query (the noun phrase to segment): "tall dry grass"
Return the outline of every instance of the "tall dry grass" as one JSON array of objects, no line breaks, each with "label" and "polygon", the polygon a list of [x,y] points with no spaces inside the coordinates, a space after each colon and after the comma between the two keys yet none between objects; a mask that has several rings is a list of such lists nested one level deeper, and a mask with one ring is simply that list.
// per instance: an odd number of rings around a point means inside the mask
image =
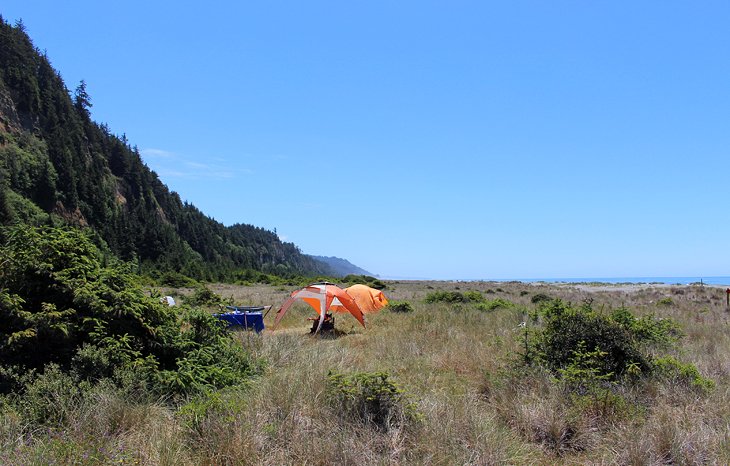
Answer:
[{"label": "tall dry grass", "polygon": [[[265,371],[249,387],[219,392],[210,408],[196,411],[177,410],[161,401],[130,400],[111,390],[99,393],[73,411],[63,427],[46,432],[25,424],[19,414],[7,409],[0,421],[0,444],[5,464],[75,463],[170,464],[636,464],[730,464],[730,314],[724,307],[724,290],[707,287],[671,287],[630,290],[619,287],[586,287],[507,283],[390,282],[389,299],[410,301],[415,312],[398,314],[385,311],[367,318],[368,328],[363,330],[350,316],[337,316],[338,333],[328,339],[308,335],[310,310],[303,305],[293,308],[276,331],[267,330],[260,336],[240,331],[233,336],[255,356],[268,362]],[[596,309],[626,306],[640,314],[652,313],[677,319],[687,335],[674,355],[696,366],[717,384],[708,395],[668,382],[654,381],[648,386],[626,388],[620,395],[627,405],[616,404],[602,410],[577,404],[548,373],[514,369],[522,344],[521,324],[532,307],[531,297],[540,292],[577,303],[591,298]],[[378,429],[340,412],[328,395],[328,372],[343,373],[385,371],[415,402],[420,416],[415,421]],[[425,295],[437,290],[480,291],[487,299],[504,298],[517,304],[514,308],[483,312],[468,304],[425,304]],[[239,304],[280,304],[291,290],[266,286],[239,287],[221,284],[213,290]],[[206,400],[191,400],[191,406],[204,406]],[[273,310],[265,321],[273,324]]]}]

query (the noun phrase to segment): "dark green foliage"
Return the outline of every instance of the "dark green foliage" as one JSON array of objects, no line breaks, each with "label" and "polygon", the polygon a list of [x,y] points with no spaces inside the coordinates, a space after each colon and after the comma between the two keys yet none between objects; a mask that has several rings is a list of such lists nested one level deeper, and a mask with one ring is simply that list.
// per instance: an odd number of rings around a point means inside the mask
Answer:
[{"label": "dark green foliage", "polygon": [[160,285],[174,287],[172,288],[194,287],[198,285],[198,282],[184,275],[174,271],[168,271],[161,274],[157,281]]},{"label": "dark green foliage", "polygon": [[389,379],[389,375],[384,372],[358,372],[350,374],[343,374],[330,372],[328,376],[328,394],[333,407],[346,419],[353,419],[378,428],[383,429],[417,419],[418,415],[415,405],[403,391]]},{"label": "dark green foliage", "polygon": [[478,291],[465,291],[463,294],[465,299],[470,302],[480,303],[485,301],[485,299],[482,294]]},{"label": "dark green foliage", "polygon": [[558,300],[544,302],[534,317],[542,325],[533,330],[531,337],[526,332],[524,361],[530,363],[538,363],[558,374],[572,377],[576,374],[588,374],[592,380],[618,380],[628,376],[651,373],[656,367],[654,356],[655,350],[675,343],[680,336],[678,325],[672,319],[658,319],[651,315],[638,318],[626,309],[618,309],[607,315],[593,311],[590,301],[579,307],[575,307]]},{"label": "dark green foliage", "polygon": [[614,377],[614,372],[604,372],[602,360],[608,355],[597,347],[591,351],[587,350],[585,341],[580,341],[576,349],[573,350],[571,358],[566,366],[557,370],[560,375],[561,380],[572,389],[582,393],[588,391],[596,391],[603,382],[609,381]]},{"label": "dark green foliage", "polygon": [[205,436],[210,435],[206,428],[209,422],[214,422],[222,416],[226,414],[232,414],[240,412],[245,409],[245,404],[241,402],[242,393],[234,387],[233,389],[228,389],[204,392],[198,395],[180,407],[177,412],[178,417],[181,418],[187,427],[193,429],[198,435]]},{"label": "dark green foliage", "polygon": [[662,347],[670,346],[681,338],[683,334],[677,322],[671,319],[664,319],[655,317],[652,313],[639,318],[635,316],[628,310],[624,308],[620,308],[613,311],[611,315],[612,320],[626,329],[633,335],[636,341],[642,344],[648,344]]},{"label": "dark green foliage", "polygon": [[557,371],[570,365],[576,351],[583,345],[591,350],[596,349],[605,352],[598,368],[600,374],[610,374],[614,377],[624,375],[629,365],[636,364],[642,371],[649,370],[649,362],[646,355],[641,352],[634,336],[620,324],[586,307],[574,308],[557,299],[544,305],[541,311],[544,320],[542,329],[535,335],[535,349],[542,363],[552,370]]},{"label": "dark green foliage", "polygon": [[539,293],[532,296],[531,301],[534,304],[539,304],[545,302],[551,301],[552,299],[551,297],[543,293]]},{"label": "dark green foliage", "polygon": [[234,346],[220,322],[209,314],[194,310],[177,314],[175,309],[162,305],[158,299],[146,296],[125,264],[113,261],[103,266],[105,259],[86,234],[76,229],[43,227],[33,228],[20,226],[1,230],[3,245],[0,249],[0,364],[0,388],[6,391],[34,383],[21,380],[17,375],[48,372],[49,364],[54,364],[78,382],[110,378],[118,384],[152,391],[161,395],[185,394],[242,382],[253,372],[253,364],[240,346]]},{"label": "dark green foliage", "polygon": [[413,312],[413,307],[409,302],[405,301],[392,301],[388,303],[387,309],[391,312],[398,313],[408,313]]},{"label": "dark green foliage", "polygon": [[207,306],[218,305],[223,303],[223,299],[205,285],[199,285],[194,291],[192,295],[184,301],[192,306]]},{"label": "dark green foliage", "polygon": [[[614,374],[602,372],[602,360],[607,353],[597,348],[591,350],[587,349],[585,343],[581,342],[574,352],[570,363],[564,368],[558,370],[559,376],[559,383],[565,391],[571,405],[580,411],[603,420],[629,415],[636,410],[621,393],[616,391],[617,384],[614,380]],[[637,368],[631,365],[629,372]],[[632,377],[639,374],[632,372]]]},{"label": "dark green foliage", "polygon": [[670,356],[656,358],[653,362],[653,367],[655,372],[660,377],[674,381],[676,383],[705,392],[710,390],[715,387],[715,382],[702,376],[694,365],[687,363],[683,363]]},{"label": "dark green foliage", "polygon": [[457,291],[447,291],[442,290],[436,291],[427,294],[425,298],[425,303],[451,303],[449,304],[458,303],[485,303],[486,301],[483,295],[477,291],[467,291],[463,292]]},{"label": "dark green foliage", "polygon": [[87,381],[79,382],[76,378],[61,370],[56,364],[50,364],[43,373],[30,379],[24,389],[24,395],[19,403],[26,419],[31,422],[41,424],[62,424],[73,413],[89,394],[91,386]]},{"label": "dark green foliage", "polygon": [[467,299],[462,292],[454,291],[433,291],[435,292],[428,293],[425,299],[425,303],[462,303],[467,301]]},{"label": "dark green foliage", "polygon": [[3,175],[0,172],[0,225],[4,225],[9,223],[13,216],[7,197],[7,190],[8,192],[7,184],[5,183]]},{"label": "dark green foliage", "polygon": [[493,300],[484,301],[477,304],[477,309],[484,311],[493,311],[499,309],[506,309],[511,308],[515,306],[511,301],[501,298],[497,298]]},{"label": "dark green foliage", "polygon": [[374,277],[365,275],[353,275],[351,274],[344,277],[341,281],[349,285],[359,284],[363,284],[375,289],[382,290],[387,288],[387,285],[383,282],[379,280]]},{"label": "dark green foliage", "polygon": [[185,394],[194,394],[228,386],[241,384],[253,375],[254,365],[250,358],[228,335],[223,324],[209,313],[201,311],[192,311],[186,316],[185,323],[191,327],[175,337],[173,349],[177,351],[174,367],[159,372],[156,379],[162,393]]}]

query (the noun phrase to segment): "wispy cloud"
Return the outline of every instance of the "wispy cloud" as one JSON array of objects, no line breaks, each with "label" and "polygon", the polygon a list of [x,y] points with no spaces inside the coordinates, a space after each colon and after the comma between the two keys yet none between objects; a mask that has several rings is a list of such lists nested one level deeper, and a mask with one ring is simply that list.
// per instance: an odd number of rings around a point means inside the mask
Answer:
[{"label": "wispy cloud", "polygon": [[141,154],[146,157],[165,158],[171,158],[175,157],[175,154],[169,151],[159,149],[151,148],[141,149]]},{"label": "wispy cloud", "polygon": [[206,160],[212,160],[214,163],[201,162],[173,152],[165,150],[152,148],[141,149],[141,154],[147,159],[146,161],[162,178],[186,178],[227,179],[235,178],[236,176],[253,174],[253,170],[246,168],[238,168],[231,165],[224,159],[220,157],[206,157]]}]

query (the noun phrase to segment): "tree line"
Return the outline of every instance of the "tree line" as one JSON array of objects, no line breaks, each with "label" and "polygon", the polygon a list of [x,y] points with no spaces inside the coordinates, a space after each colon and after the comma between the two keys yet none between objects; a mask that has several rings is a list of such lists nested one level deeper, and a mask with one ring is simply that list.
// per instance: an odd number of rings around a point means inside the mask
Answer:
[{"label": "tree line", "polygon": [[83,80],[72,93],[66,86],[59,72],[53,68],[47,55],[36,48],[21,22],[11,25],[0,16],[0,223],[5,224],[71,224],[93,230],[97,241],[119,258],[136,263],[140,272],[153,274],[175,271],[200,280],[220,280],[230,278],[245,268],[280,275],[313,275],[331,273],[328,266],[301,252],[294,244],[282,242],[274,232],[246,224],[238,224],[227,227],[211,218],[170,190],[143,161],[137,148],[130,143],[125,135],[115,135],[107,125],[92,121],[89,110],[93,103]]}]

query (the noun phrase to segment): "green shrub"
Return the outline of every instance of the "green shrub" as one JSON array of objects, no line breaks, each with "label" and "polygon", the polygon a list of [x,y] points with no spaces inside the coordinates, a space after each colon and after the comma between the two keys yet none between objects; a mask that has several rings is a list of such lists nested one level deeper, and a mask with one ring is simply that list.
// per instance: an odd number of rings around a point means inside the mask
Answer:
[{"label": "green shrub", "polygon": [[463,292],[457,291],[445,291],[441,290],[428,293],[425,299],[425,303],[447,303],[451,304],[456,303],[463,303],[474,302],[478,303],[486,301],[485,299],[479,291],[467,291]]},{"label": "green shrub", "polygon": [[572,351],[572,355],[568,364],[563,368],[557,370],[563,382],[581,391],[596,389],[602,382],[608,381],[615,375],[611,372],[605,373],[602,369],[602,361],[607,356],[606,352],[601,350],[597,347],[591,351],[587,350],[585,341],[580,341],[577,348]]},{"label": "green shrub", "polygon": [[[656,350],[671,347],[682,335],[677,323],[670,319],[659,319],[650,314],[639,318],[626,309],[620,308],[607,315],[595,312],[588,301],[577,308],[556,299],[541,305],[535,317],[542,325],[532,330],[530,338],[526,332],[524,361],[528,363],[537,362],[563,377],[579,370],[597,380],[619,381],[626,376],[649,375],[654,371],[673,367],[670,360],[655,357]],[[685,365],[676,371],[689,377],[695,377]]]},{"label": "green shrub", "polygon": [[194,287],[199,285],[197,281],[178,272],[172,271],[168,271],[161,274],[157,280],[159,284],[176,288],[189,287]]},{"label": "green shrub", "polygon": [[[363,284],[375,289],[382,290],[387,288],[386,284],[380,280],[374,277],[366,275],[358,275],[350,274],[343,277],[341,281],[350,285],[355,284]],[[319,280],[322,281],[327,281],[325,280]]]},{"label": "green shrub", "polygon": [[467,299],[462,292],[455,291],[437,291],[427,294],[425,300],[426,303],[462,303],[467,301]]},{"label": "green shrub", "polygon": [[387,309],[391,312],[398,313],[408,313],[413,312],[413,307],[409,302],[405,301],[392,301],[388,303]]},{"label": "green shrub", "polygon": [[493,311],[499,309],[505,309],[509,308],[514,307],[514,303],[508,300],[501,298],[495,298],[497,299],[483,302],[476,305],[477,309],[484,311]]},{"label": "green shrub", "polygon": [[653,362],[654,371],[659,377],[671,380],[680,384],[704,391],[709,391],[715,387],[715,382],[702,376],[694,365],[687,363],[683,363],[670,356],[664,357],[656,358]]},{"label": "green shrub", "polygon": [[646,356],[641,353],[631,332],[605,316],[594,312],[589,307],[572,308],[558,299],[543,305],[541,312],[544,321],[543,326],[535,335],[534,341],[535,349],[534,354],[538,355],[541,362],[554,371],[566,368],[572,361],[575,353],[583,344],[587,348],[598,349],[606,354],[601,360],[598,372],[603,375],[610,374],[612,379],[624,374],[630,364],[636,364],[643,370],[648,370],[649,364]]},{"label": "green shrub", "polygon": [[[216,387],[243,383],[258,367],[239,345],[234,345],[218,320],[203,311],[179,312],[161,304],[158,300],[147,295],[137,284],[128,265],[106,259],[83,232],[73,229],[13,227],[0,230],[5,243],[0,250],[0,339],[0,389],[5,393],[16,390],[23,381],[26,390],[32,390],[34,378],[61,371],[69,384],[96,383],[101,379],[111,379],[120,386],[148,389],[163,397],[186,395]],[[28,384],[17,374],[27,374]]]},{"label": "green shrub", "polygon": [[0,279],[0,363],[39,369],[52,361],[66,368],[78,350],[86,343],[99,343],[105,338],[126,337],[143,347],[153,337],[155,327],[176,324],[176,316],[157,301],[149,297],[137,286],[128,265],[114,261],[103,267],[104,258],[87,236],[77,229],[37,228],[13,228],[2,230],[6,241],[0,252],[0,263],[4,264]]},{"label": "green shrub", "polygon": [[558,369],[558,381],[566,392],[571,404],[581,412],[604,420],[627,415],[633,411],[631,405],[621,394],[614,392],[616,383],[613,379],[613,373],[604,373],[602,367],[602,360],[608,354],[598,348],[589,351],[584,342],[580,342],[577,349],[573,351],[573,355],[569,364],[564,368]]},{"label": "green shrub", "polygon": [[542,293],[538,293],[534,295],[533,295],[530,301],[534,304],[539,304],[544,302],[548,302],[552,300],[552,298],[546,294]]},{"label": "green shrub", "polygon": [[670,297],[666,297],[658,300],[657,303],[658,306],[664,306],[666,307],[674,305],[674,300]]},{"label": "green shrub", "polygon": [[388,374],[384,372],[358,372],[350,374],[331,372],[328,375],[328,396],[333,408],[346,420],[353,419],[380,429],[386,429],[392,426],[397,426],[418,419],[418,415],[415,403],[411,401],[404,391],[391,381]]},{"label": "green shrub", "polygon": [[478,291],[465,291],[463,294],[466,301],[478,303],[486,301],[482,294]]},{"label": "green shrub", "polygon": [[186,303],[192,306],[211,306],[223,304],[224,300],[218,295],[205,285],[201,285],[196,288],[191,296],[185,299]]},{"label": "green shrub", "polygon": [[611,319],[626,329],[633,335],[636,340],[642,344],[648,344],[666,347],[671,345],[678,341],[683,335],[683,334],[677,322],[668,318],[658,318],[651,314],[637,318],[631,312],[624,308],[620,308],[613,311],[611,315]]},{"label": "green shrub", "polygon": [[223,421],[230,420],[235,413],[241,412],[244,408],[245,404],[241,402],[241,394],[235,390],[218,390],[214,391],[204,392],[196,396],[178,408],[177,415],[187,427],[195,431],[200,435],[207,436],[206,427],[210,422],[220,422],[221,417]]},{"label": "green shrub", "polygon": [[47,424],[60,425],[74,413],[85,400],[91,388],[90,384],[86,382],[81,383],[70,375],[64,372],[56,364],[49,364],[41,374],[31,379],[25,387],[23,396],[19,402],[23,415],[28,421],[39,424]]}]

